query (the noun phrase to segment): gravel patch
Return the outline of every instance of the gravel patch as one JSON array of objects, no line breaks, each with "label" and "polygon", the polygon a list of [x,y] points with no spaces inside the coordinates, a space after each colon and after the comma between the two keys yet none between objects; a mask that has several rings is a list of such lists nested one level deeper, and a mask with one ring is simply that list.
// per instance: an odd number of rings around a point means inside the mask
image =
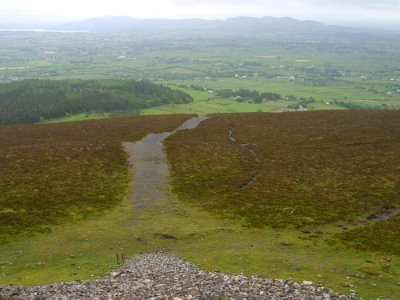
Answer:
[{"label": "gravel patch", "polygon": [[307,281],[300,283],[289,280],[280,280],[257,277],[248,277],[240,275],[230,275],[217,272],[205,272],[193,265],[174,256],[163,253],[142,254],[129,262],[119,269],[112,272],[103,278],[92,281],[88,281],[53,284],[44,286],[26,287],[0,287],[0,296],[15,299],[56,299],[60,300],[71,299],[150,299],[154,300],[169,299],[173,300],[208,299],[297,299],[301,300],[310,299],[322,300],[327,299],[356,299],[355,292],[349,296],[340,295],[331,290]]}]

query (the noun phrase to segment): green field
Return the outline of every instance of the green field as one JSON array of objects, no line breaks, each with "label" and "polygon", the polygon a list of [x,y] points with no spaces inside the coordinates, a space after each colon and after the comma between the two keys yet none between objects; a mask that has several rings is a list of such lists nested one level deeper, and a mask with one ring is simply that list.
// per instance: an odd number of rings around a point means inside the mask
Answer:
[{"label": "green field", "polygon": [[[142,115],[153,115],[172,114],[176,113],[183,114],[203,114],[226,113],[251,112],[280,112],[294,110],[287,107],[298,102],[294,100],[286,100],[264,101],[260,104],[249,102],[239,102],[232,99],[222,98],[217,95],[211,94],[207,92],[194,90],[189,88],[184,88],[174,85],[170,85],[168,86],[174,89],[178,89],[192,96],[194,102],[187,104],[169,104],[143,110]],[[327,104],[323,102],[317,102],[309,105],[308,109],[313,110],[326,110],[343,109],[345,108],[332,104]]]},{"label": "green field", "polygon": [[172,114],[176,113],[181,114],[203,114],[226,113],[249,112],[279,112],[287,110],[288,103],[282,102],[284,103],[275,102],[259,104],[249,103],[239,103],[229,99],[213,98],[215,99],[207,100],[195,101],[189,104],[177,104],[165,105],[145,110],[141,113],[144,115],[151,115]]}]

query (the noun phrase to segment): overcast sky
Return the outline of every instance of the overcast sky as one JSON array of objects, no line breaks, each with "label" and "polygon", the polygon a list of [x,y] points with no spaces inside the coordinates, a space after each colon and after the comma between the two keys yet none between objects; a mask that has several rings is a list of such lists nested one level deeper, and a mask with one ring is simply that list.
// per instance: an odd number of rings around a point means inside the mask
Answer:
[{"label": "overcast sky", "polygon": [[400,22],[400,0],[111,0],[0,0],[0,21],[5,22],[16,22],[38,20],[56,21],[60,22],[71,19],[82,19],[107,15],[121,15],[142,18],[189,18],[196,17],[209,19],[226,18],[236,16],[289,16],[301,19],[310,19],[334,23],[338,20],[342,23],[352,21],[379,21],[383,20]]}]

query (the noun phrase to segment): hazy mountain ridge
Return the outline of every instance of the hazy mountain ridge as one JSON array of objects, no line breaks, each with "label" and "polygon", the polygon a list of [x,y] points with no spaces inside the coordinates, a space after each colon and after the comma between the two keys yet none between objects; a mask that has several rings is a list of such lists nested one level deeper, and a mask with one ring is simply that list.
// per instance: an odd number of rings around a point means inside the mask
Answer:
[{"label": "hazy mountain ridge", "polygon": [[339,42],[343,40],[359,41],[368,42],[372,41],[377,42],[381,40],[388,41],[392,41],[400,36],[399,32],[374,29],[365,29],[327,25],[319,22],[308,20],[303,21],[288,17],[277,18],[265,16],[261,18],[251,17],[237,17],[224,20],[182,19],[140,19],[124,16],[104,16],[77,22],[72,22],[52,28],[59,30],[81,30],[96,33],[115,33],[160,35],[161,34],[180,36],[203,37],[240,36],[244,38],[251,37],[261,38],[266,37],[279,41],[289,40],[293,42],[301,42],[306,40]]}]

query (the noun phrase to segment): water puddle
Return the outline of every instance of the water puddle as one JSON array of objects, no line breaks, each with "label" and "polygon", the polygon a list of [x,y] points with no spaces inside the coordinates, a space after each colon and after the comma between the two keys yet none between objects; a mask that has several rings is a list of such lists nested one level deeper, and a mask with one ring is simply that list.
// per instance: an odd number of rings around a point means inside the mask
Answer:
[{"label": "water puddle", "polygon": [[[171,135],[178,131],[195,128],[204,120],[209,118],[206,116],[199,116],[188,120],[173,131],[148,135],[141,140],[135,143],[125,142],[123,145],[128,155],[129,162],[134,171],[131,190],[127,196],[136,209],[145,208],[155,202],[165,199],[165,193],[168,189],[169,177],[169,168],[163,146],[163,142]],[[135,224],[131,222],[127,226],[132,226]]]}]

